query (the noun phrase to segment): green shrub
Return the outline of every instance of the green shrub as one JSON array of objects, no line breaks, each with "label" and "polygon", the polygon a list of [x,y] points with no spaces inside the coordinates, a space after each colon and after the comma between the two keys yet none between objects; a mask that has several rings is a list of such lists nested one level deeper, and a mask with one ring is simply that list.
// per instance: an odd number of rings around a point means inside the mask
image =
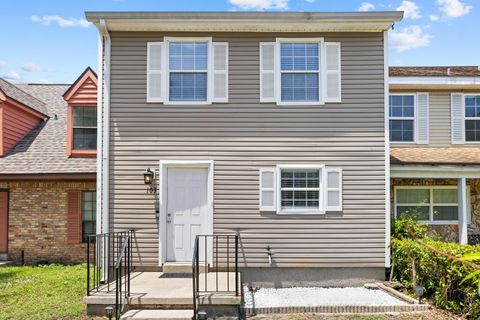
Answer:
[{"label": "green shrub", "polygon": [[391,237],[397,239],[411,239],[412,237],[409,231],[412,231],[417,239],[422,239],[427,237],[427,225],[423,223],[418,222],[418,218],[419,214],[415,208],[414,210],[405,212],[399,217],[396,219],[392,217],[391,230]]},{"label": "green shrub", "polygon": [[[431,298],[437,306],[456,312],[464,314],[473,319],[480,319],[480,294],[478,291],[478,279],[466,277],[474,271],[472,267],[434,252],[426,247],[413,240],[403,237],[400,239],[392,238],[391,242],[392,252],[392,261],[394,265],[394,278],[399,281],[407,287],[412,288],[414,282],[412,278],[412,269],[413,261],[415,261],[416,278],[416,282],[425,288],[425,296]],[[480,245],[462,245],[455,243],[436,242],[426,238],[421,241],[435,249],[456,257],[470,256],[480,253]]]}]

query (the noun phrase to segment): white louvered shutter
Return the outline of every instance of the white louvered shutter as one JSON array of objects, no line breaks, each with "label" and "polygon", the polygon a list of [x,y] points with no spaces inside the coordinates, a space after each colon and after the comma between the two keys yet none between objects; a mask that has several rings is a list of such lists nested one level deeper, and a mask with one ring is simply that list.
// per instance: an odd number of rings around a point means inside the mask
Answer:
[{"label": "white louvered shutter", "polygon": [[260,45],[260,102],[275,102],[275,42],[261,42]]},{"label": "white louvered shutter", "polygon": [[163,102],[163,76],[162,72],[164,68],[163,63],[164,46],[163,42],[149,42],[147,45],[147,102]]},{"label": "white louvered shutter", "polygon": [[464,144],[465,138],[465,126],[464,95],[461,93],[452,93],[451,96],[451,144]]},{"label": "white louvered shutter", "polygon": [[261,168],[259,177],[260,181],[260,202],[259,207],[260,211],[276,211],[276,190],[275,186],[276,176],[276,168]]},{"label": "white louvered shutter", "polygon": [[326,93],[325,102],[341,102],[341,42],[325,42],[326,60]]},{"label": "white louvered shutter", "polygon": [[213,45],[213,102],[228,102],[228,42],[214,42]]},{"label": "white louvered shutter", "polygon": [[326,198],[325,196],[326,202],[326,211],[342,211],[342,168],[326,168]]},{"label": "white louvered shutter", "polygon": [[416,144],[429,144],[429,93],[417,93],[416,126],[417,133],[416,136]]}]

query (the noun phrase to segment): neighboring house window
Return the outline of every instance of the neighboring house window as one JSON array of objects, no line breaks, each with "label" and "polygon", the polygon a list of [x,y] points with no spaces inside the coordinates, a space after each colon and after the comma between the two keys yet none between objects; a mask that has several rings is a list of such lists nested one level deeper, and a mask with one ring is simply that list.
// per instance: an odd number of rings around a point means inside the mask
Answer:
[{"label": "neighboring house window", "polygon": [[96,107],[86,107],[74,106],[73,109],[73,150],[96,150],[97,146],[97,111]]},{"label": "neighboring house window", "polygon": [[82,213],[82,236],[83,242],[88,242],[87,236],[96,234],[96,191],[82,191],[82,208],[81,206]]},{"label": "neighboring house window", "polygon": [[480,142],[480,96],[470,95],[465,95],[465,141],[474,142]]},{"label": "neighboring house window", "polygon": [[390,137],[390,141],[395,142],[414,142],[415,112],[415,95],[390,95],[389,100],[389,117]]},{"label": "neighboring house window", "polygon": [[300,210],[305,211],[320,211],[322,207],[320,200],[320,196],[321,192],[320,188],[321,176],[321,168],[298,169],[282,168],[280,170],[281,183],[280,196],[281,211],[296,211]]},{"label": "neighboring house window", "polygon": [[319,102],[320,80],[320,71],[319,50],[320,44],[317,42],[309,43],[288,43],[282,42],[280,45],[280,67],[281,73],[280,77],[281,85],[281,102]]},{"label": "neighboring house window", "polygon": [[[395,212],[397,217],[406,214],[416,214],[419,221],[430,223],[442,223],[457,222],[459,206],[458,201],[458,190],[456,186],[434,186],[430,187],[396,187],[395,192]],[[468,202],[466,207],[469,208]]]},{"label": "neighboring house window", "polygon": [[169,100],[173,102],[178,101],[203,102],[207,101],[208,79],[208,60],[209,42],[195,42],[169,42],[168,52],[169,56],[169,71],[168,75],[169,83]]}]

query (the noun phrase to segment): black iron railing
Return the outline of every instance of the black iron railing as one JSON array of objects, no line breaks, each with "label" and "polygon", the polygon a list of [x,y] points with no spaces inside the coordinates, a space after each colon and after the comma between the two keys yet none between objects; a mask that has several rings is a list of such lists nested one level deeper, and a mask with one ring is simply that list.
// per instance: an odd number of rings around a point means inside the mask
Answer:
[{"label": "black iron railing", "polygon": [[[202,293],[230,293],[240,296],[240,277],[238,261],[239,257],[239,234],[234,235],[198,235],[195,240],[194,247],[194,252],[192,261],[193,283],[193,307],[194,315],[193,319],[196,319],[198,311],[199,298]],[[234,272],[234,279],[230,279],[230,274]]]},{"label": "black iron railing", "polygon": [[132,245],[134,238],[134,230],[106,233],[88,236],[87,241],[87,296],[95,292],[115,292],[115,304],[114,315],[116,319],[119,319],[124,307],[124,305],[130,295],[130,275],[133,268],[132,259]]}]

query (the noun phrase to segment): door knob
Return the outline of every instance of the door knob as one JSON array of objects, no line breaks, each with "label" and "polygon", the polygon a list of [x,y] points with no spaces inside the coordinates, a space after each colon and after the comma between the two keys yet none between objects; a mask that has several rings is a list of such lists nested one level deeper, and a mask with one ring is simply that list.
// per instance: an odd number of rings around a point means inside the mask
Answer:
[{"label": "door knob", "polygon": [[167,223],[171,223],[171,215],[169,212],[167,215]]}]

